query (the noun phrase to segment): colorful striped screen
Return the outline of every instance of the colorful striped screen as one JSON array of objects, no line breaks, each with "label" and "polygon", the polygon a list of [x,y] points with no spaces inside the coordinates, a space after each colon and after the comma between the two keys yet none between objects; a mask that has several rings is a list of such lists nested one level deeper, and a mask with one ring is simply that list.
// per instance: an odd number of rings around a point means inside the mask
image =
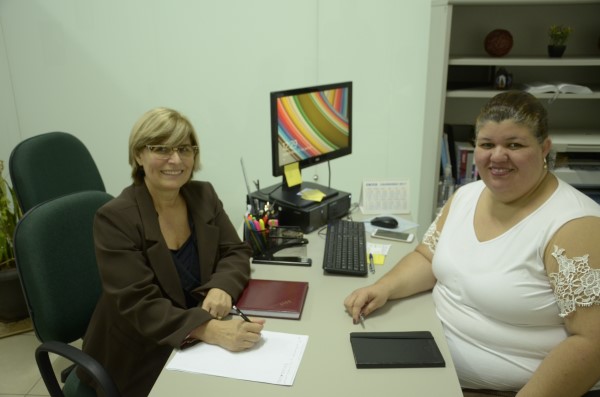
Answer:
[{"label": "colorful striped screen", "polygon": [[279,166],[285,165],[321,155],[349,146],[348,88],[337,88],[318,92],[281,97],[277,99],[278,132],[279,150]]}]

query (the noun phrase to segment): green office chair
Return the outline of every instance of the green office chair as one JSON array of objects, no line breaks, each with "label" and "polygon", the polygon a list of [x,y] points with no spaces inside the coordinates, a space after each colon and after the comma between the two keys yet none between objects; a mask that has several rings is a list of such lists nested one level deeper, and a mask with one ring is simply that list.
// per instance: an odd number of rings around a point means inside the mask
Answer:
[{"label": "green office chair", "polygon": [[119,396],[119,392],[109,375],[96,360],[69,344],[83,337],[101,291],[101,283],[96,262],[93,238],[93,220],[97,209],[110,200],[113,196],[101,191],[85,191],[67,195],[39,204],[26,213],[17,225],[14,236],[16,264],[37,338],[42,342],[35,354],[37,364],[43,380],[51,396],[96,396],[95,391],[79,380],[74,371],[69,372],[62,391],[55,376],[49,357],[49,352],[64,357],[87,371],[101,386],[107,396]]},{"label": "green office chair", "polygon": [[21,209],[25,212],[36,205],[53,198],[80,191],[91,190],[105,191],[105,186],[98,169],[89,151],[79,139],[69,133],[61,132],[49,132],[29,138],[19,143],[12,151],[9,160],[9,174]]}]

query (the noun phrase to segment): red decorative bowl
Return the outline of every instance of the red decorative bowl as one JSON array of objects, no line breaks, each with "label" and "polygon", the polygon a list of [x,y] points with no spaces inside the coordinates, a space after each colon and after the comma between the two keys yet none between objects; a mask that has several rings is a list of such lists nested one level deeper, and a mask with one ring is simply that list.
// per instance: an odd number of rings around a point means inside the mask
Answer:
[{"label": "red decorative bowl", "polygon": [[490,56],[497,57],[501,57],[509,53],[512,48],[513,44],[513,38],[510,32],[506,30],[502,29],[496,29],[487,34],[484,42],[484,46],[485,50]]}]

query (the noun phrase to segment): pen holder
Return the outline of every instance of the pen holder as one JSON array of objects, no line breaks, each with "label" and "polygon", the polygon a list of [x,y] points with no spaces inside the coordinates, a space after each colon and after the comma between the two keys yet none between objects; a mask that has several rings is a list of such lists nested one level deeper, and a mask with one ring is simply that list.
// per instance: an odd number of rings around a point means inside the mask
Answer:
[{"label": "pen holder", "polygon": [[253,253],[253,258],[272,258],[274,253],[282,249],[294,246],[305,245],[309,241],[305,239],[300,228],[296,227],[286,227],[280,226],[278,227],[272,227],[261,230],[255,230],[250,227],[244,227],[244,240],[251,246]]},{"label": "pen holder", "polygon": [[261,230],[251,230],[245,227],[244,232],[244,239],[249,246],[252,248],[253,256],[261,255],[269,249],[269,239],[268,237],[269,233],[269,229]]}]

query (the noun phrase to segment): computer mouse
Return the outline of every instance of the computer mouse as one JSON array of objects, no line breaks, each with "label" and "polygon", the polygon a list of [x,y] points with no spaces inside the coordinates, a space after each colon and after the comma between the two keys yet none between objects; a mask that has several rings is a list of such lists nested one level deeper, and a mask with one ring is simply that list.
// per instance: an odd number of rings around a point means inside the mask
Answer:
[{"label": "computer mouse", "polygon": [[392,229],[397,227],[398,226],[398,222],[394,217],[388,216],[383,216],[379,217],[376,217],[371,220],[371,225],[378,227],[388,228]]}]

